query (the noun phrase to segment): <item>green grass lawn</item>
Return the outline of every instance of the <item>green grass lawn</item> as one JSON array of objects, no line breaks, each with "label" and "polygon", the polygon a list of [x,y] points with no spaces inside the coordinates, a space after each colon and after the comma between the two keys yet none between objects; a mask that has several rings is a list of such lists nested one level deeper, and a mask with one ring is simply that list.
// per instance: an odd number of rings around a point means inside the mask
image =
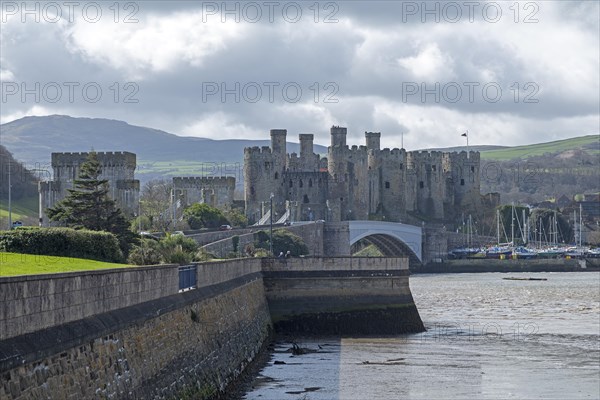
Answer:
[{"label": "green grass lawn", "polygon": [[57,273],[77,271],[83,271],[114,268],[132,267],[131,265],[102,262],[93,260],[65,257],[12,253],[0,252],[0,277],[5,276],[27,275],[40,274]]}]

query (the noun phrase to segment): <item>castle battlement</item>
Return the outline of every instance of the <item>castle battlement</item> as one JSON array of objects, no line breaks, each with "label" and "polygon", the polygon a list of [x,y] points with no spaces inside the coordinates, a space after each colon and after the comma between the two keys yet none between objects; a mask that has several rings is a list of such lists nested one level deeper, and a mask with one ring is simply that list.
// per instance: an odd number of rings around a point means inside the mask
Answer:
[{"label": "castle battlement", "polygon": [[245,155],[246,155],[266,154],[270,155],[272,154],[272,150],[269,146],[265,146],[257,147],[259,146],[255,146],[251,147],[246,147],[244,150]]}]

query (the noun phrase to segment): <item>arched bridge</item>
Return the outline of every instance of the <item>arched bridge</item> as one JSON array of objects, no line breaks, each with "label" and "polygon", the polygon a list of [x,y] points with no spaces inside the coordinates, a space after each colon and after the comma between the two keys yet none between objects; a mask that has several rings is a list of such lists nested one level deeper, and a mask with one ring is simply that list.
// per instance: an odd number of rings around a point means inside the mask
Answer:
[{"label": "arched bridge", "polygon": [[374,245],[387,257],[397,256],[401,254],[405,254],[417,259],[419,263],[422,262],[422,231],[421,227],[399,223],[374,221],[348,221],[350,247],[362,239]]}]

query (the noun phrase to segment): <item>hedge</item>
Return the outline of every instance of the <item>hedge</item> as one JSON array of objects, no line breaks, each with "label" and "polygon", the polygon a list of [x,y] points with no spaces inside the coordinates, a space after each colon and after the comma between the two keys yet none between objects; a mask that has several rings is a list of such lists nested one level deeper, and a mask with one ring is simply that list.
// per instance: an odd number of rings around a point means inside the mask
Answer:
[{"label": "hedge", "polygon": [[41,228],[37,229],[18,229],[10,231],[0,231],[0,251],[41,255],[64,256],[69,257],[90,259],[109,262],[123,262],[123,254],[120,248],[118,239],[112,233],[66,228]]}]

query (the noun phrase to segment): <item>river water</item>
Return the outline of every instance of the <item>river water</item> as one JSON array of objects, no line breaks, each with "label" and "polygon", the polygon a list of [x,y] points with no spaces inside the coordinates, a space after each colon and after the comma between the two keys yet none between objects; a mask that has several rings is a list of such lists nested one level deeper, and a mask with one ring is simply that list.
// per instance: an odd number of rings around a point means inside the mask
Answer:
[{"label": "river water", "polygon": [[[282,340],[277,342],[270,362],[261,372],[243,398],[264,400],[371,399],[600,399],[600,272],[579,272],[575,273],[504,273],[413,275],[410,279],[411,291],[428,332],[395,337],[342,339],[336,338],[296,339],[298,345],[316,351],[293,357],[289,351],[290,343]],[[507,277],[523,277],[546,278],[546,281],[503,280]]]}]

